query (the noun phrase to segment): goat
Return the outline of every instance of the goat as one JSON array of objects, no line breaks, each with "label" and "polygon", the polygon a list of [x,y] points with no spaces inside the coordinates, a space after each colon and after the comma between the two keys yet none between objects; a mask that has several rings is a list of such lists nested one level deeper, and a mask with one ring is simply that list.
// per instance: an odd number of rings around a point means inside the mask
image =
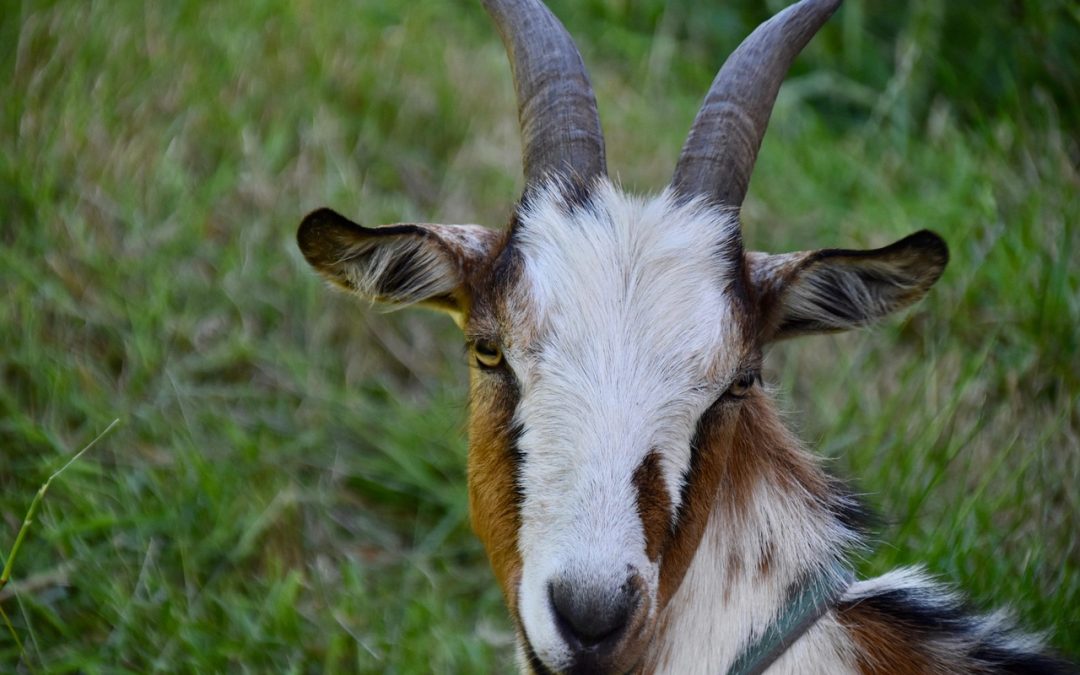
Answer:
[{"label": "goat", "polygon": [[876,250],[821,250],[775,255],[745,251],[738,214],[781,81],[794,58],[837,8],[841,0],[801,0],[757,28],[723,64],[694,122],[668,187],[654,198],[631,197],[607,178],[604,142],[592,89],[579,53],[564,27],[539,0],[482,0],[509,53],[519,108],[525,189],[504,232],[473,225],[399,224],[369,230],[326,208],[305,217],[297,239],[305,259],[330,282],[369,300],[394,306],[424,305],[448,312],[464,332],[471,360],[468,483],[472,524],[485,548],[516,629],[518,662],[523,673],[552,673],[965,673],[1065,672],[1070,669],[1000,615],[970,615],[956,596],[915,567],[855,582],[845,561],[864,537],[863,508],[782,425],[773,402],[760,383],[762,352],[777,339],[856,328],[916,303],[941,276],[949,258],[946,243],[926,230]]}]

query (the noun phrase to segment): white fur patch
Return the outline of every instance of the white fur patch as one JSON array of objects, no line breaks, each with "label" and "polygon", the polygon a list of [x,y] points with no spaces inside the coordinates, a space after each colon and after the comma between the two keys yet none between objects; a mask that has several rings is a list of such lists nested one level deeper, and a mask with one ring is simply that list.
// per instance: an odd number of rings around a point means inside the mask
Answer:
[{"label": "white fur patch", "polygon": [[627,196],[607,181],[599,181],[587,206],[566,206],[556,185],[531,199],[514,236],[524,267],[515,299],[520,315],[529,317],[529,329],[511,327],[505,338],[504,353],[520,384],[521,398],[516,421],[522,425],[520,481],[524,491],[520,544],[524,567],[519,599],[522,620],[533,649],[550,666],[566,665],[569,655],[556,629],[548,597],[548,584],[557,577],[590,587],[618,588],[633,571],[644,577],[654,601],[659,570],[647,558],[633,475],[649,452],[657,451],[674,514],[679,503],[682,478],[690,463],[690,445],[698,419],[727,387],[744,354],[727,289],[732,278],[730,247],[739,244],[735,216],[696,201],[678,205],[667,192],[649,201]]},{"label": "white fur patch", "polygon": [[[745,647],[760,636],[783,611],[791,585],[810,575],[826,574],[839,551],[853,541],[853,533],[842,528],[823,509],[807,502],[809,494],[791,494],[763,480],[756,488],[745,515],[739,522],[726,522],[723,514],[714,512],[686,576],[667,608],[666,629],[655,646],[659,673],[705,675],[725,672]],[[830,612],[823,616],[774,663],[768,673],[855,673],[854,656],[845,632]],[[771,551],[768,576],[757,571],[764,550]]]}]

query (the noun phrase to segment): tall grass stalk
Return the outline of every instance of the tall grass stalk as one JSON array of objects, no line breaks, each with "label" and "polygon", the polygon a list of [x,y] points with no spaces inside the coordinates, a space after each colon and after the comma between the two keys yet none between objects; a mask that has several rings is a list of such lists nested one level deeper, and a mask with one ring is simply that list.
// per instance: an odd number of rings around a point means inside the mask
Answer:
[{"label": "tall grass stalk", "polygon": [[[63,473],[116,427],[121,421],[117,417],[100,434],[73,456],[61,467],[50,475],[38,490],[28,509],[0,574],[0,592],[6,586],[10,579],[18,553],[29,530],[34,521],[35,516],[52,482]],[[3,619],[8,630],[25,661],[25,650],[16,630],[0,603],[0,615]]]}]

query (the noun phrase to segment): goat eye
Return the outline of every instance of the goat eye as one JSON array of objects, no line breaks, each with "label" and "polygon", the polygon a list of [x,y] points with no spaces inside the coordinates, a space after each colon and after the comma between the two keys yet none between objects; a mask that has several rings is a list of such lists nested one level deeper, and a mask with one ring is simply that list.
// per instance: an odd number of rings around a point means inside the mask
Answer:
[{"label": "goat eye", "polygon": [[757,373],[751,372],[740,374],[732,383],[726,393],[728,397],[736,399],[741,399],[746,397],[758,379]]},{"label": "goat eye", "polygon": [[503,354],[501,348],[494,342],[479,341],[474,344],[473,351],[478,364],[484,368],[495,368],[502,362]]}]

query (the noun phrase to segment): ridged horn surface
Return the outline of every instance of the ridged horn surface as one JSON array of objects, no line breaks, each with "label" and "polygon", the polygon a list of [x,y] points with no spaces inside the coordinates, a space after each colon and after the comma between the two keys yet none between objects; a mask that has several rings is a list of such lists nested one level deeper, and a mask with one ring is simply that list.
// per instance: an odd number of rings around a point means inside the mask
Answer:
[{"label": "ridged horn surface", "polygon": [[709,195],[722,204],[739,207],[744,200],[758,152],[781,84],[793,60],[841,4],[841,0],[803,0],[780,12],[758,27],[727,59],[716,76],[696,117],[677,164],[671,184],[675,190],[686,196]]},{"label": "ridged horn surface", "polygon": [[522,158],[526,187],[534,185],[548,176],[574,174],[586,180],[606,174],[605,148],[594,94],[580,54],[561,22],[539,0],[482,0],[482,4],[495,23],[509,56],[516,92],[522,140]]}]

